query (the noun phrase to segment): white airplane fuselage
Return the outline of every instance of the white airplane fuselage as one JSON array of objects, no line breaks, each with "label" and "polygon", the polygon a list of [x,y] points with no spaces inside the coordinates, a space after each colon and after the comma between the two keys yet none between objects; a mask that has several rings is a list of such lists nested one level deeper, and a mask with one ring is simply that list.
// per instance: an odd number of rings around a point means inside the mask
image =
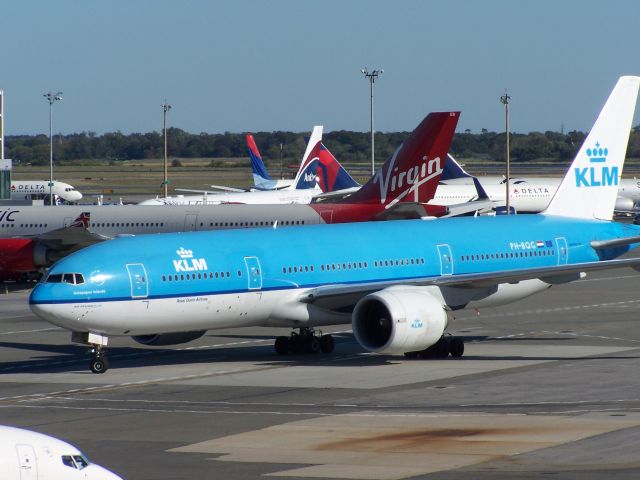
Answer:
[{"label": "white airplane fuselage", "polygon": [[98,465],[92,463],[75,447],[61,440],[44,434],[18,428],[6,426],[0,426],[0,479],[5,480],[23,480],[27,479],[46,480],[123,480],[119,476]]},{"label": "white airplane fuselage", "polygon": [[313,197],[322,193],[318,187],[310,189],[289,189],[258,191],[238,192],[190,195],[180,195],[169,197],[160,197],[143,201],[138,205],[216,205],[228,203],[233,204],[310,204]]},{"label": "white airplane fuselage", "polygon": [[[561,178],[547,177],[519,177],[511,179],[509,187],[510,197],[510,205],[519,212],[535,213],[543,211],[548,205],[561,182]],[[461,178],[439,185],[434,198],[430,203],[444,205],[466,202],[477,198],[477,192],[470,180]],[[615,211],[628,212],[638,208],[640,201],[640,180],[634,179],[620,179]],[[503,177],[489,176],[480,178],[480,182],[491,200],[501,205],[506,202],[506,188]]]},{"label": "white airplane fuselage", "polygon": [[18,201],[27,201],[48,198],[50,194],[66,202],[77,202],[82,198],[82,194],[72,186],[66,183],[58,181],[53,181],[53,186],[49,188],[49,181],[35,180],[31,180],[17,181],[15,180],[11,182],[11,200]]}]

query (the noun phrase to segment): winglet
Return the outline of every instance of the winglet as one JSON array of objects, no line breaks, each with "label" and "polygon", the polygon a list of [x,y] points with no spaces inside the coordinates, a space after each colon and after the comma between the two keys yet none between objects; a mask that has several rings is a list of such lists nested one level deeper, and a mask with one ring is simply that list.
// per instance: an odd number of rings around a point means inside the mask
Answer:
[{"label": "winglet", "polygon": [[613,213],[627,148],[628,141],[640,84],[640,76],[622,76],[618,81],[598,117],[594,125],[557,190],[549,205],[543,214],[589,219],[612,220]]}]

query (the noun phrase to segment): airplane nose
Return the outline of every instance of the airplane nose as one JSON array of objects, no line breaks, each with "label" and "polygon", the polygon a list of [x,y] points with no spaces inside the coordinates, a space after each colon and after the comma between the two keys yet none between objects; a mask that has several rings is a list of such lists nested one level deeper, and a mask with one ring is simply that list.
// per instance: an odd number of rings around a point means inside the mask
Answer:
[{"label": "airplane nose", "polygon": [[123,478],[110,471],[105,468],[93,463],[86,467],[83,471],[85,474],[85,478],[92,480],[124,480]]}]

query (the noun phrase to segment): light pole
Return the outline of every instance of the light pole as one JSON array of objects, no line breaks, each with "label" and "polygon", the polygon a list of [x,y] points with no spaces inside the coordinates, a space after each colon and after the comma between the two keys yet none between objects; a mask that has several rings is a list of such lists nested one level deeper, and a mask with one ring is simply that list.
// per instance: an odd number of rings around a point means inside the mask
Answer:
[{"label": "light pole", "polygon": [[164,180],[163,178],[164,195],[165,199],[168,195],[168,184],[167,145],[167,129],[166,125],[167,121],[167,112],[173,107],[167,103],[165,98],[164,102],[161,106],[163,109],[163,121],[164,143]]},{"label": "light pole", "polygon": [[374,134],[374,84],[378,76],[385,72],[383,69],[375,69],[369,72],[366,66],[365,68],[361,69],[361,73],[369,80],[370,86],[370,121],[371,143],[371,171],[372,177],[375,173]]},{"label": "light pole", "polygon": [[49,118],[49,129],[50,151],[50,170],[49,189],[50,205],[53,206],[54,204],[52,191],[53,185],[53,154],[52,131],[52,109],[54,102],[62,100],[62,92],[52,93],[53,92],[48,92],[43,94],[49,103],[50,107]]},{"label": "light pole", "polygon": [[506,214],[509,215],[510,213],[510,203],[509,199],[510,189],[510,160],[509,156],[510,152],[509,143],[509,109],[508,105],[511,98],[505,88],[505,94],[500,97],[500,101],[505,105],[505,121],[506,143],[506,180],[505,184],[506,192]]}]

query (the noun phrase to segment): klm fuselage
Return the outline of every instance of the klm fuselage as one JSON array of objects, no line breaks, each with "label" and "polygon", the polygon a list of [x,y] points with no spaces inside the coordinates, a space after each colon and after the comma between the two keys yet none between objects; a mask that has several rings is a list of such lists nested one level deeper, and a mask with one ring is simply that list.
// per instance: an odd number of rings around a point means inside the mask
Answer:
[{"label": "klm fuselage", "polygon": [[[639,235],[640,229],[633,225],[536,215],[528,216],[461,218],[435,221],[415,220],[234,231],[198,232],[123,238],[89,247],[58,262],[51,268],[49,278],[36,286],[30,298],[31,307],[40,315],[52,322],[74,331],[90,331],[111,335],[133,335],[254,325],[313,326],[350,322],[350,310],[357,298],[345,297],[343,308],[323,308],[322,302],[305,304],[304,297],[318,287],[379,282],[410,283],[413,279],[510,270],[597,261],[614,258],[629,250],[628,246],[597,252],[589,242]],[[535,279],[495,287],[448,290],[432,286],[428,287],[450,309],[501,304],[516,300],[550,287],[548,283]]]}]

